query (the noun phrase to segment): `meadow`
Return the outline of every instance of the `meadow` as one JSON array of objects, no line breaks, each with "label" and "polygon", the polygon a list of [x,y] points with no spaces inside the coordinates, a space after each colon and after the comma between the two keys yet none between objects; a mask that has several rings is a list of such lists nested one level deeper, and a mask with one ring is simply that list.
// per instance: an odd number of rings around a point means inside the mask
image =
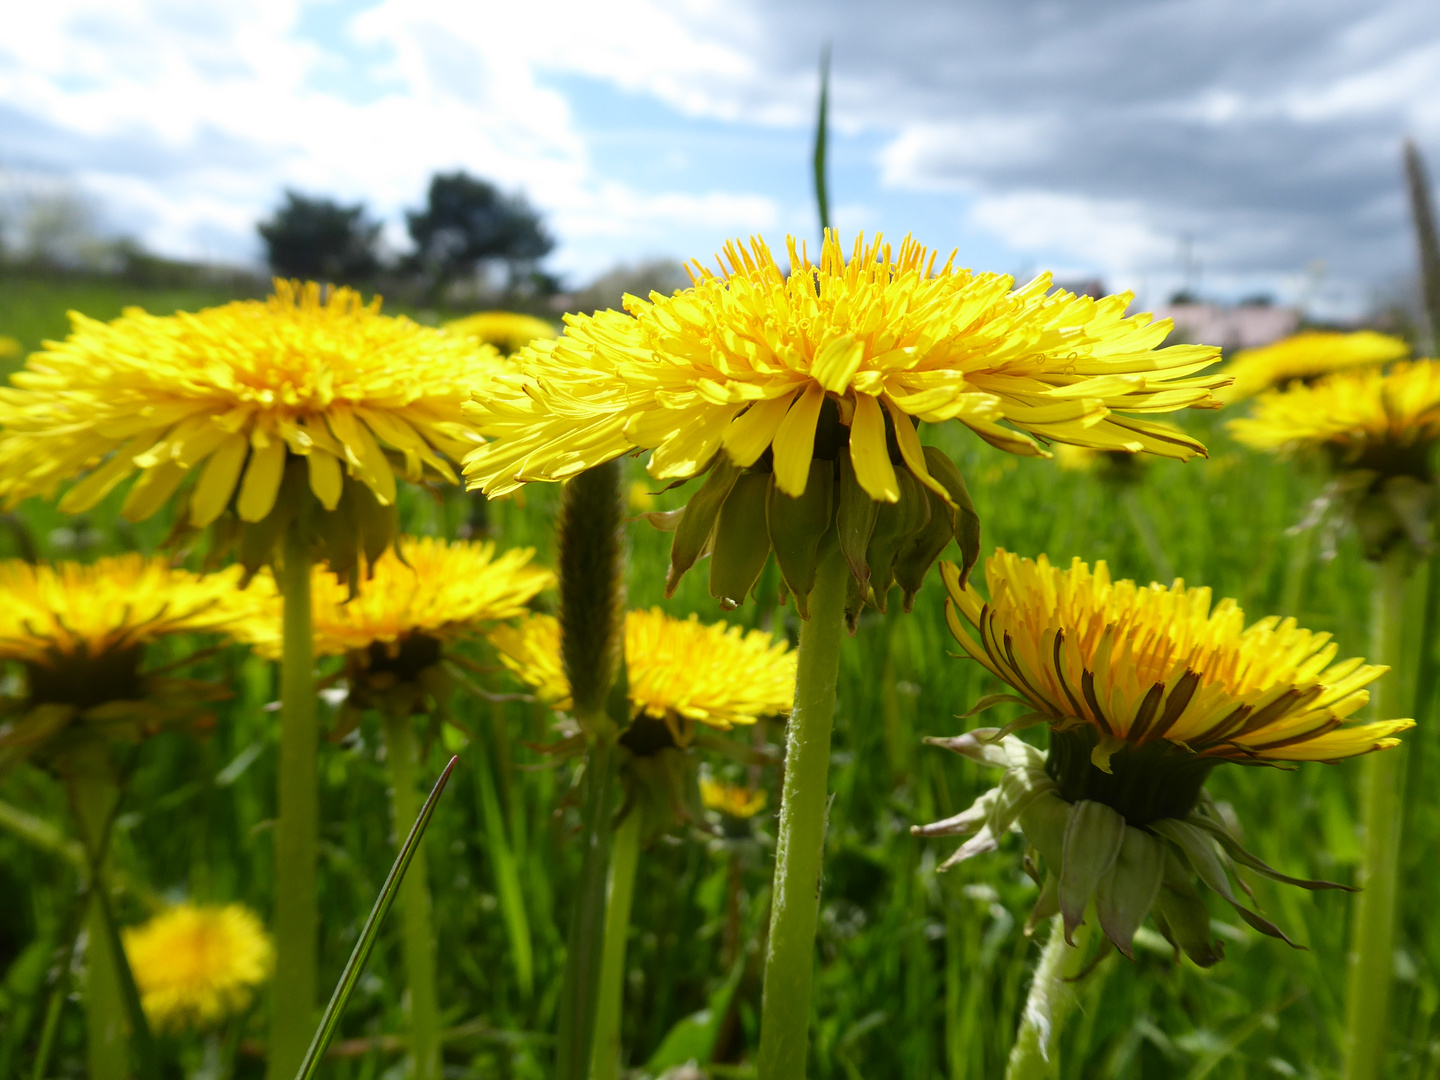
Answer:
[{"label": "meadow", "polygon": [[[976,725],[958,717],[997,685],[977,664],[953,657],[938,573],[931,574],[912,611],[867,612],[842,650],[823,882],[809,1075],[820,1080],[1001,1076],[1040,943],[1022,932],[1037,887],[1019,869],[1019,838],[940,876],[934,871],[956,842],[911,837],[909,827],[956,813],[995,780],[991,773],[921,741]],[[1147,458],[1127,491],[1102,475],[995,451],[956,424],[922,432],[961,466],[983,524],[982,550],[1108,562],[1114,576],[1149,581],[1169,572],[1238,600],[1251,620],[1278,613],[1337,636],[1343,656],[1366,654],[1372,570],[1348,536],[1327,561],[1313,533],[1291,533],[1325,479],[1240,448],[1225,434],[1226,410],[1175,417],[1211,454],[1187,464]],[[554,739],[552,717],[536,702],[456,696],[456,726],[430,732],[422,773],[436,776],[452,751],[462,759],[425,838],[434,906],[448,1076],[548,1077],[569,907],[579,866],[571,769],[537,750]],[[1260,909],[1305,949],[1258,935],[1212,904],[1227,958],[1207,971],[1180,960],[1154,930],[1138,938],[1134,962],[1111,952],[1077,985],[1081,1004],[1060,1038],[1058,1075],[1065,1078],[1331,1077],[1339,1071],[1350,894],[1287,889],[1248,874]],[[710,823],[665,836],[640,856],[621,1029],[631,1076],[748,1077],[756,1043],[782,726],[764,724],[730,734],[731,754],[705,753],[706,770],[769,789],[769,807],[743,827]],[[241,901],[266,916],[273,906],[277,675],[274,665],[230,646],[192,669],[234,688],[204,733],[162,733],[137,748],[113,843],[118,919],[134,924],[168,900]],[[48,1015],[58,1009],[50,1076],[83,1075],[84,1017],[73,980],[63,1002],[50,993],[71,947],[78,878],[75,853],[50,834],[71,829],[62,789],[38,769],[20,768],[0,788],[0,1076],[28,1076]],[[1430,688],[1408,713],[1421,722],[1406,738],[1406,815],[1391,1057],[1384,1076],[1419,1079],[1440,1070],[1440,947],[1430,855],[1440,849],[1433,665],[1413,632],[1414,664]],[[334,985],[395,854],[378,718],[368,715],[358,731],[321,745],[321,984]],[[1251,849],[1286,874],[1351,881],[1359,852],[1355,825],[1359,760],[1335,766],[1218,769],[1208,790],[1235,809]],[[641,508],[679,508],[697,483],[664,492],[630,459],[629,604],[798,635],[794,606],[779,604],[773,563],[751,603],[722,614],[696,573],[663,598],[669,539],[638,517]],[[404,1043],[399,926],[392,916],[347,1011],[322,1075],[357,1080],[393,1075]],[[551,566],[558,488],[531,484],[522,497],[486,503],[460,492],[402,492],[403,531],[420,535],[488,535],[503,547],[530,546]],[[156,551],[167,533],[169,511],[136,525],[119,518],[120,493],[76,519],[32,499],[3,521],[0,556],[85,559],[124,550]],[[137,290],[123,296],[6,279],[0,285],[0,328],[30,346],[64,331],[67,306],[108,318],[129,302],[159,313],[219,298]],[[165,1075],[260,1076],[265,1000],[220,1033],[161,1037]],[[497,695],[520,690],[479,643],[471,651]],[[1413,578],[1408,626],[1421,626],[1431,587],[1424,572]]]}]

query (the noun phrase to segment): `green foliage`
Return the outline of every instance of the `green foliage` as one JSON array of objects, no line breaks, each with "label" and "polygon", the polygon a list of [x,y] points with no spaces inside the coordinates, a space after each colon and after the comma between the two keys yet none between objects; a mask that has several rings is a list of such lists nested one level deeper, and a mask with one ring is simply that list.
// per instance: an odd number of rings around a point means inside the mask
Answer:
[{"label": "green foliage", "polygon": [[[992,721],[956,719],[996,686],[976,664],[952,658],[938,575],[930,574],[911,613],[866,611],[842,650],[809,1075],[816,1080],[892,1077],[986,1078],[1001,1075],[1038,948],[1020,929],[1037,891],[1019,869],[1018,841],[937,877],[954,844],[911,837],[908,827],[956,813],[993,780],[981,768],[919,741]],[[453,711],[469,740],[431,732],[419,768],[428,782],[458,746],[462,761],[424,839],[434,902],[446,1059],[455,1076],[548,1079],[568,923],[581,865],[573,768],[538,751],[558,737],[545,710],[528,701],[483,702],[458,694]],[[1064,1080],[1142,1077],[1330,1077],[1337,1071],[1350,896],[1304,892],[1244,870],[1260,911],[1309,948],[1301,952],[1244,927],[1223,903],[1211,907],[1228,955],[1208,971],[1177,962],[1148,924],[1136,935],[1134,962],[1110,953],[1079,985],[1080,1003],[1059,1043]],[[723,837],[690,831],[661,839],[640,857],[621,1032],[630,1066],[674,1064],[685,1047],[718,1061],[714,1076],[736,1076],[755,1051],[778,780],[774,769],[707,752],[709,768],[740,783],[752,777],[772,792],[767,812]],[[275,670],[237,648],[201,661],[190,674],[225,681],[234,691],[203,732],[161,734],[144,745],[117,820],[113,859],[124,877],[113,908],[121,926],[144,918],[154,897],[245,902],[268,916],[272,908],[277,724]],[[1147,461],[1134,491],[1166,556],[1185,580],[1237,598],[1252,618],[1279,612],[1336,635],[1343,656],[1364,653],[1371,570],[1348,543],[1333,562],[1311,561],[1309,537],[1286,535],[1322,482],[1234,447],[1213,415],[1186,421],[1211,448],[1211,461]],[[1104,479],[1002,454],[955,427],[923,433],[958,462],[981,521],[983,549],[1107,560],[1116,576],[1153,577],[1155,556]],[[395,855],[376,715],[343,739],[321,745],[321,987],[334,987]],[[0,1068],[30,1075],[79,882],[73,862],[0,829]],[[1440,938],[1431,908],[1440,823],[1428,777],[1439,765],[1431,701],[1423,701],[1411,745],[1391,1059],[1382,1075],[1417,1080],[1440,1069]],[[1237,811],[1248,849],[1278,870],[1301,878],[1353,879],[1357,762],[1287,771],[1223,765],[1207,788]],[[378,1076],[400,1060],[404,1030],[399,920],[383,926],[319,1075],[347,1080]],[[123,523],[117,494],[81,522],[32,500],[18,514],[43,556],[72,557],[159,546],[169,522]],[[156,310],[195,300],[22,285],[23,302],[5,281],[0,289],[0,328],[17,335],[62,333],[67,305],[107,316],[134,299]],[[664,598],[671,535],[631,521],[630,604],[721,619],[704,573],[689,574]],[[264,1004],[215,1035],[160,1036],[157,1049],[170,1068],[200,1069],[208,1048],[237,1057],[236,1077],[260,1075]],[[518,499],[488,504],[489,529],[504,545],[535,545],[553,566],[558,487],[532,486]],[[73,832],[62,792],[45,773],[22,767],[0,785],[0,799]],[[408,531],[452,535],[470,516],[470,496],[406,491],[399,512]],[[58,1013],[50,1075],[79,1075],[84,1052],[83,1013],[74,997]],[[747,626],[771,625],[795,640],[794,607],[776,607],[774,566],[761,575],[755,600],[724,617]],[[660,510],[682,506],[698,483],[654,496]],[[722,738],[744,759],[757,734],[742,730]],[[156,666],[186,651],[178,642],[151,657]],[[625,479],[660,488],[628,460]],[[18,551],[13,535],[0,530],[0,556]],[[497,672],[488,676],[490,690],[517,690]],[[1410,592],[1418,626],[1424,575]],[[772,747],[783,741],[777,724],[760,733]],[[495,666],[477,645],[474,662]]]}]

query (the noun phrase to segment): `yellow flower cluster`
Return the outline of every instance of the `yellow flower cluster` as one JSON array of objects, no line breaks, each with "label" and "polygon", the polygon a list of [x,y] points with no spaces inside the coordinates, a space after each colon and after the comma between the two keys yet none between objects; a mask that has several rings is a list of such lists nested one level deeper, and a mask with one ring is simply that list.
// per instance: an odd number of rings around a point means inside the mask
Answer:
[{"label": "yellow flower cluster", "polygon": [[1131,580],[1113,581],[1103,560],[1092,569],[1077,558],[1067,571],[1000,550],[985,563],[990,600],[986,602],[972,586],[961,586],[957,569],[948,563],[941,569],[950,593],[946,617],[961,648],[1018,693],[1040,718],[1063,731],[1089,724],[1098,737],[1094,763],[1106,769],[1111,752],[1164,739],[1204,757],[1246,762],[1335,760],[1397,745],[1394,735],[1414,725],[1407,719],[1351,724],[1346,721],[1369,700],[1367,685],[1389,670],[1357,659],[1335,662],[1337,648],[1328,635],[1299,628],[1293,619],[1265,618],[1246,628],[1242,610],[1229,598],[1212,608],[1209,588],[1138,586]]},{"label": "yellow flower cluster", "polygon": [[1375,367],[1331,374],[1310,385],[1297,384],[1259,396],[1252,416],[1231,421],[1228,427],[1237,440],[1259,450],[1287,452],[1329,448],[1352,460],[1371,448],[1421,446],[1440,438],[1440,363],[1432,359],[1395,364],[1385,372]]},{"label": "yellow flower cluster", "polygon": [[[759,717],[788,714],[793,702],[796,657],[784,641],[773,642],[770,634],[756,630],[747,632],[722,622],[705,626],[693,615],[686,619],[673,618],[656,609],[628,612],[625,628],[625,645],[632,716],[644,715],[674,723],[692,721],[723,729],[755,722]],[[570,691],[560,657],[560,625],[552,616],[534,615],[513,625],[500,626],[489,634],[504,664],[556,709],[568,709]]]},{"label": "yellow flower cluster", "polygon": [[189,524],[203,528],[232,505],[241,521],[258,522],[269,514],[280,492],[287,454],[306,459],[310,489],[328,511],[338,506],[346,474],[363,483],[383,506],[394,502],[396,473],[418,481],[427,469],[454,483],[456,478],[447,459],[458,461],[479,442],[460,411],[461,402],[500,363],[497,352],[463,337],[380,314],[379,298],[367,304],[353,290],[278,280],[272,298],[162,317],[132,309],[108,324],[74,314],[72,335],[33,354],[0,395],[0,496],[8,506],[34,494],[51,498],[62,481],[83,474],[61,499],[61,508],[76,513],[93,506],[133,473],[141,473],[124,503],[124,515],[138,521],[158,511],[193,470],[200,472],[187,501]]},{"label": "yellow flower cluster", "polygon": [[[552,571],[531,564],[533,549],[510,549],[497,557],[494,543],[404,537],[372,564],[358,594],[351,600],[345,580],[317,566],[312,577],[312,616],[315,655],[340,655],[376,644],[394,645],[408,636],[421,635],[443,641],[473,634],[485,623],[521,616],[534,596],[555,583]],[[279,659],[282,649],[282,615],[280,601],[272,586],[261,586],[270,602],[238,630],[262,655]]]},{"label": "yellow flower cluster", "polygon": [[860,485],[875,501],[895,503],[901,496],[886,441],[892,431],[907,469],[939,496],[950,498],[927,471],[913,421],[959,420],[994,445],[1018,454],[1045,455],[1036,438],[1102,449],[1145,451],[1186,459],[1204,449],[1190,437],[1135,415],[1217,404],[1209,392],[1227,380],[1198,374],[1219,357],[1216,348],[1188,345],[1156,350],[1171,328],[1144,315],[1126,316],[1130,295],[1094,299],[1052,290],[1048,275],[1016,290],[1010,277],[935,265],[936,255],[908,238],[897,249],[858,237],[848,260],[834,233],[828,233],[817,265],[790,239],[787,275],[761,240],[727,245],[718,275],[694,265],[693,286],[670,297],[626,298],[627,311],[570,317],[559,341],[537,341],[514,357],[520,373],[500,376],[466,408],[482,434],[494,440],[470,454],[465,468],[472,485],[497,496],[531,480],[560,480],[631,450],[654,450],[648,468],[656,479],[684,479],[704,471],[722,447],[736,466],[751,467],[769,451],[778,490],[799,497],[827,434],[820,417],[827,400],[835,408]]},{"label": "yellow flower cluster", "polygon": [[173,1031],[210,1026],[248,1008],[255,988],[270,978],[274,951],[258,917],[243,905],[203,906],[178,904],[142,925],[122,931],[123,945],[148,1022],[158,1029]]},{"label": "yellow flower cluster", "polygon": [[1384,364],[1408,356],[1411,348],[1403,339],[1368,330],[1355,332],[1306,331],[1262,347],[1239,351],[1222,372],[1235,380],[1231,386],[1222,390],[1219,396],[1228,402],[1237,402],[1264,391],[1284,386],[1295,381],[1308,381],[1344,369]]},{"label": "yellow flower cluster", "polygon": [[470,338],[495,348],[507,357],[537,339],[554,339],[557,335],[557,329],[552,323],[533,316],[505,311],[491,311],[478,313],[445,323],[445,329],[449,332]]},{"label": "yellow flower cluster", "polygon": [[101,559],[89,565],[71,562],[37,566],[18,560],[0,562],[0,658],[44,666],[64,658],[94,659],[149,643],[165,635],[198,632],[231,632],[254,611],[258,600],[238,590],[239,567],[203,576],[173,567],[165,558],[130,554]]}]

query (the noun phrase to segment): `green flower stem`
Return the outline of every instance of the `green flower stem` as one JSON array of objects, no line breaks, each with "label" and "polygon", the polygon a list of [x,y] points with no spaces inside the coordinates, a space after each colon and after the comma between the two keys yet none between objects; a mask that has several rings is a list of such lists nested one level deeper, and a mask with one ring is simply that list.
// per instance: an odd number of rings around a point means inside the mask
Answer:
[{"label": "green flower stem", "polygon": [[643,823],[643,802],[637,801],[615,832],[611,854],[600,984],[596,1015],[591,1080],[616,1080],[619,1074],[621,1051],[621,1021],[624,990],[625,956]]},{"label": "green flower stem", "polygon": [[613,836],[611,825],[616,751],[613,737],[602,735],[593,739],[585,770],[586,799],[580,841],[583,853],[581,873],[570,921],[561,994],[554,1080],[583,1080],[589,1073],[602,966],[607,880]]},{"label": "green flower stem", "polygon": [[99,892],[105,886],[101,876],[101,849],[119,800],[119,786],[105,743],[96,742],[78,748],[68,756],[63,768],[71,802],[90,864],[96,877],[86,917],[86,956],[87,966],[85,990],[88,1076],[93,1080],[126,1080],[131,1074],[127,1032],[128,1024],[120,968],[121,958],[115,954],[114,941]]},{"label": "green flower stem", "polygon": [[[407,979],[412,1073],[415,1080],[435,1080],[440,1074],[440,1030],[436,970],[436,953],[426,859],[422,842],[417,847],[399,892],[403,929],[403,945]],[[420,813],[421,802],[417,793],[417,744],[410,716],[385,715],[386,756],[390,774],[393,815],[398,846]]]},{"label": "green flower stem", "polygon": [[316,886],[318,843],[318,723],[314,682],[309,537],[299,521],[287,528],[280,579],[284,599],[278,797],[278,813],[275,828],[276,879],[274,988],[267,1074],[269,1080],[292,1080],[308,1048],[315,1025],[318,919]]},{"label": "green flower stem", "polygon": [[827,780],[848,567],[837,546],[822,556],[810,600],[810,619],[801,626],[794,708],[787,727],[787,744],[762,1007],[762,1021],[757,1066],[758,1080],[797,1080],[805,1075],[822,857],[827,811]]},{"label": "green flower stem", "polygon": [[1046,1080],[1059,1074],[1059,1059],[1056,1049],[1059,1036],[1079,997],[1073,980],[1084,970],[1092,923],[1096,918],[1092,907],[1085,922],[1074,933],[1075,947],[1066,944],[1060,915],[1052,918],[1050,934],[1037,966],[1005,1073],[1005,1080]]},{"label": "green flower stem", "polygon": [[[1389,1005],[1392,981],[1398,870],[1405,770],[1405,746],[1368,755],[1363,764],[1361,822],[1363,834],[1359,883],[1364,890],[1355,899],[1347,993],[1345,1080],[1368,1080],[1385,1075],[1384,1058],[1390,1023]],[[1389,665],[1393,670],[1375,684],[1374,717],[1387,720],[1403,715],[1403,693],[1406,683],[1401,673],[1404,604],[1411,554],[1407,545],[1398,545],[1379,565],[1374,591],[1372,663]]]}]

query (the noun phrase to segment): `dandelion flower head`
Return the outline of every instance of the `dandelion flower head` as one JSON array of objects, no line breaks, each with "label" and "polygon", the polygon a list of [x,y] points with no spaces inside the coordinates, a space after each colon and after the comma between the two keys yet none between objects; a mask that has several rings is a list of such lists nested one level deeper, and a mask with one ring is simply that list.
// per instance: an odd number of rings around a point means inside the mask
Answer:
[{"label": "dandelion flower head", "polygon": [[769,799],[765,790],[748,788],[703,776],[698,784],[703,806],[727,817],[743,820],[753,817],[765,808]]},{"label": "dandelion flower head", "polygon": [[209,1027],[248,1008],[256,988],[269,978],[273,967],[273,948],[259,918],[244,905],[202,906],[185,903],[174,906],[141,925],[121,931],[124,948],[148,1022],[158,1029],[170,1031]]},{"label": "dandelion flower head", "polygon": [[535,340],[556,338],[558,331],[552,323],[534,316],[506,311],[486,311],[445,323],[445,329],[449,332],[472,338],[484,344],[495,347],[500,353],[509,356]]},{"label": "dandelion flower head", "polygon": [[1234,378],[1233,384],[1221,391],[1220,396],[1228,402],[1238,402],[1270,389],[1278,389],[1296,381],[1307,382],[1337,371],[1385,364],[1408,356],[1411,348],[1403,339],[1368,330],[1353,332],[1305,331],[1264,346],[1237,352],[1222,372]]},{"label": "dandelion flower head", "polygon": [[[628,612],[624,631],[631,713],[666,722],[680,745],[687,743],[686,732],[696,722],[722,729],[754,722],[762,716],[787,715],[793,703],[796,656],[784,641],[775,642],[769,633],[756,630],[747,632],[723,622],[705,625],[695,615],[679,620],[656,609]],[[532,615],[512,625],[501,625],[489,634],[504,664],[553,708],[569,709],[569,685],[561,666],[559,621],[548,615]]]}]

